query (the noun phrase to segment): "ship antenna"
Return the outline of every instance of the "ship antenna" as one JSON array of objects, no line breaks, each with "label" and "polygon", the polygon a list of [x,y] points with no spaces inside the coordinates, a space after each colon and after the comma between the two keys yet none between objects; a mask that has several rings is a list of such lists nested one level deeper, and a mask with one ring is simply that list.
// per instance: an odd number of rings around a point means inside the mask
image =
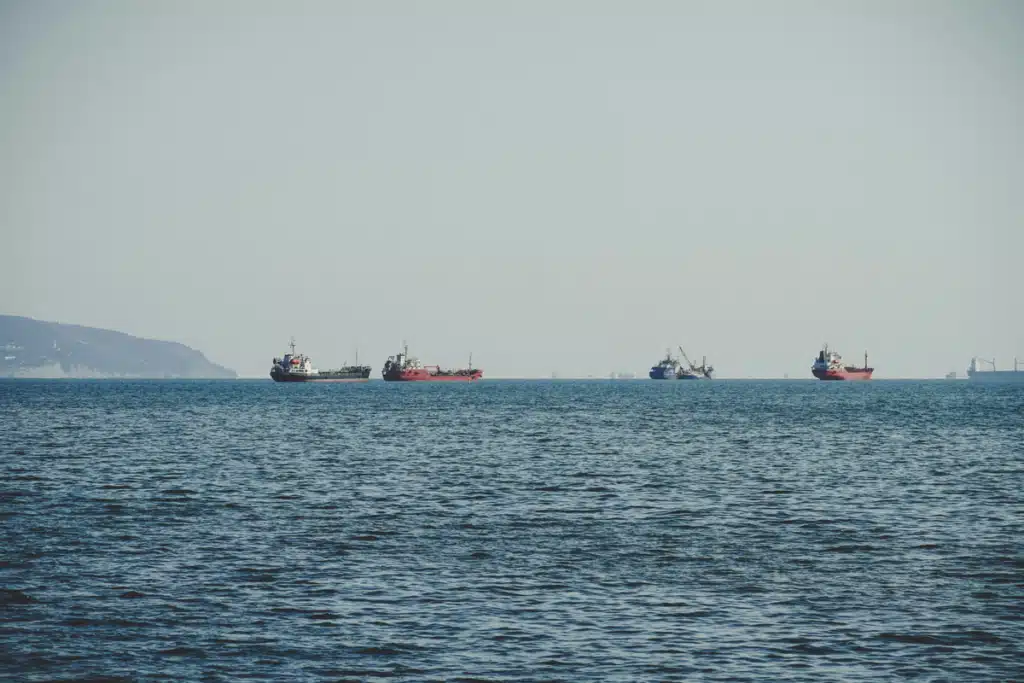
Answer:
[{"label": "ship antenna", "polygon": [[865,370],[867,369],[868,365],[868,355],[867,351],[865,351],[864,358],[864,366]]},{"label": "ship antenna", "polygon": [[472,352],[470,352],[469,357],[469,365],[468,369],[471,370],[472,370]]}]

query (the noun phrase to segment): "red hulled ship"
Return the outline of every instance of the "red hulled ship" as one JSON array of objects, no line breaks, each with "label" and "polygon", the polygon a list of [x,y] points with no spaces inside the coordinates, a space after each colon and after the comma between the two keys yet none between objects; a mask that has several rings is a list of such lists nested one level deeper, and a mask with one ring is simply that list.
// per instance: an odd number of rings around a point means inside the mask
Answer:
[{"label": "red hulled ship", "polygon": [[867,365],[868,356],[866,351],[864,357],[864,367],[860,368],[850,365],[844,365],[841,356],[837,352],[828,350],[827,343],[820,352],[812,367],[812,375],[821,380],[870,380],[874,369]]},{"label": "red hulled ship", "polygon": [[482,370],[472,368],[472,355],[467,369],[443,369],[436,365],[423,365],[419,360],[408,355],[408,347],[404,346],[402,353],[389,357],[384,366],[382,373],[384,381],[471,381],[480,379],[483,374]]}]

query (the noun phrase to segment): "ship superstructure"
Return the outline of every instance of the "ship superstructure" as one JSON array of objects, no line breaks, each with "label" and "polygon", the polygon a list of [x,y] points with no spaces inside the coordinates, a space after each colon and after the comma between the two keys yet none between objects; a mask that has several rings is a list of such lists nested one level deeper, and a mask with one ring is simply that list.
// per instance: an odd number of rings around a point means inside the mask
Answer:
[{"label": "ship superstructure", "polygon": [[403,351],[388,358],[381,373],[385,381],[474,381],[482,378],[483,370],[472,367],[472,355],[470,355],[468,368],[459,369],[443,369],[437,365],[425,365],[418,359],[409,355],[407,345],[403,345]]},{"label": "ship superstructure", "polygon": [[659,380],[668,379],[675,379],[679,366],[679,361],[671,356],[671,351],[667,349],[665,358],[660,361],[649,370],[649,378]]},{"label": "ship superstructure", "polygon": [[868,366],[868,353],[864,353],[864,368],[844,364],[841,356],[838,352],[831,350],[826,343],[811,367],[813,376],[821,380],[870,380],[874,369]]},{"label": "ship superstructure", "polygon": [[291,352],[280,358],[274,358],[270,373],[270,377],[277,382],[352,382],[367,381],[372,370],[371,366],[361,365],[347,365],[337,369],[321,371],[316,369],[307,355],[295,353],[295,342],[293,337],[290,343]]}]

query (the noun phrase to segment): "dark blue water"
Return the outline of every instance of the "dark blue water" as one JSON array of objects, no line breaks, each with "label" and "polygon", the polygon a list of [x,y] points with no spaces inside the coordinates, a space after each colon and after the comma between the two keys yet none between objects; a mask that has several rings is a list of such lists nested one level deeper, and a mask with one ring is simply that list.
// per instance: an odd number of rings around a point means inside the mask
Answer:
[{"label": "dark blue water", "polygon": [[0,381],[0,680],[30,681],[121,677],[125,680],[351,680],[624,681],[651,680],[996,680],[1024,678],[1024,387],[975,386],[965,382],[484,382],[472,385],[277,385],[270,382]]}]

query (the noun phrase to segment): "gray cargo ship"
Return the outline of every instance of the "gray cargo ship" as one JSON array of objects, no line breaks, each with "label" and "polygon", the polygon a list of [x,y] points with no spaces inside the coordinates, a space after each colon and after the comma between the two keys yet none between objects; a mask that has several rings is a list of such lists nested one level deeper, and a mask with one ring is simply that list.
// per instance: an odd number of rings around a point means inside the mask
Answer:
[{"label": "gray cargo ship", "polygon": [[291,353],[285,354],[283,358],[274,358],[270,376],[275,382],[361,382],[368,380],[372,367],[363,365],[353,365],[331,370],[318,370],[313,367],[309,357],[295,352],[295,343],[293,338],[290,343]]},{"label": "gray cargo ship", "polygon": [[[1019,382],[1024,383],[1024,369],[1020,365],[1017,358],[1014,358],[1014,370],[996,370],[995,358],[990,360],[976,357],[971,359],[971,363],[967,370],[967,375],[970,380],[976,382]],[[983,364],[991,368],[992,369],[983,369]]]}]

